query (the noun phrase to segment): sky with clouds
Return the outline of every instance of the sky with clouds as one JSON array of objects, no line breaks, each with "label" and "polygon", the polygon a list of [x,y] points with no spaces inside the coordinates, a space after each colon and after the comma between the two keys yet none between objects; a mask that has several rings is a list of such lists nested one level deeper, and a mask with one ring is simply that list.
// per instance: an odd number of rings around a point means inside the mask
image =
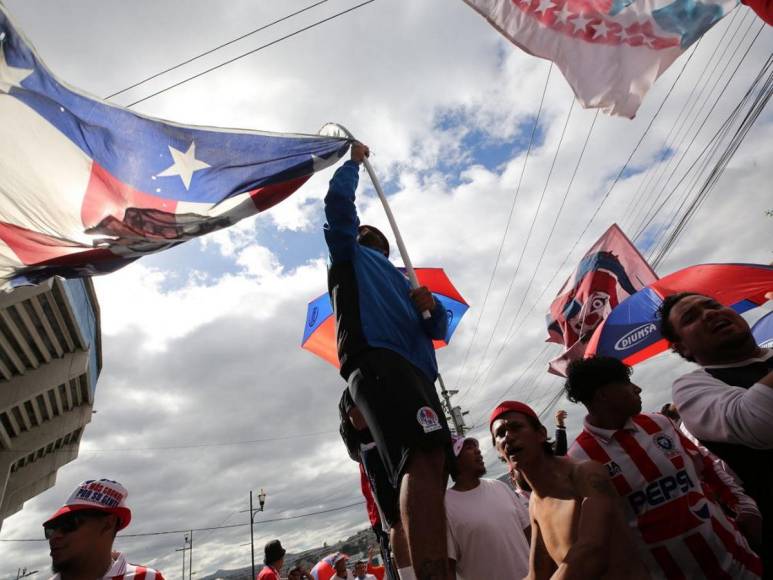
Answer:
[{"label": "sky with clouds", "polygon": [[[689,190],[693,174],[675,186],[744,94],[773,49],[773,28],[760,30],[761,21],[742,6],[703,37],[688,63],[684,55],[657,81],[634,120],[614,118],[572,105],[572,93],[556,68],[511,46],[461,0],[380,0],[136,105],[136,111],[184,123],[311,134],[328,121],[340,122],[373,148],[372,162],[387,191],[416,266],[442,266],[471,306],[451,345],[437,354],[448,387],[459,389],[474,434],[485,436],[485,413],[503,396],[525,399],[548,414],[562,383],[544,372],[546,360],[558,354],[558,346],[544,347],[544,314],[553,296],[582,254],[608,226],[617,221],[632,238],[664,199],[663,208],[635,240],[645,255],[654,249]],[[78,459],[59,471],[57,483],[3,523],[0,540],[41,537],[41,524],[83,479],[106,477],[119,480],[129,489],[134,518],[127,534],[245,523],[249,489],[268,491],[266,511],[257,517],[256,545],[278,536],[291,552],[339,539],[367,525],[365,510],[358,506],[307,518],[261,523],[360,502],[358,471],[337,436],[337,402],[344,384],[333,368],[299,347],[307,302],[326,290],[322,200],[333,168],[314,176],[299,192],[267,213],[95,280],[102,313],[104,368],[96,391],[96,414],[86,430]],[[216,12],[205,0],[128,3],[115,0],[4,0],[4,5],[57,76],[94,95],[104,96],[311,3],[232,1]],[[773,181],[773,113],[761,115],[714,189],[658,269],[660,276],[695,263],[714,261],[771,263],[773,255],[770,185]],[[126,105],[193,74],[356,4],[348,0],[331,1],[111,100]],[[248,526],[195,534],[194,570],[200,575],[249,564]],[[164,570],[168,579],[179,576],[182,534],[117,539],[132,559]],[[670,382],[689,366],[668,354],[641,365],[635,375],[648,410],[669,400]],[[18,567],[47,570],[47,544],[0,542],[0,579],[12,576]],[[387,230],[386,218],[363,171],[357,197],[361,220]],[[574,434],[582,421],[581,409],[561,398]],[[492,475],[503,471],[488,446],[483,444]],[[544,88],[545,98],[525,168],[528,145]],[[612,186],[638,141],[642,141],[619,180]]]}]

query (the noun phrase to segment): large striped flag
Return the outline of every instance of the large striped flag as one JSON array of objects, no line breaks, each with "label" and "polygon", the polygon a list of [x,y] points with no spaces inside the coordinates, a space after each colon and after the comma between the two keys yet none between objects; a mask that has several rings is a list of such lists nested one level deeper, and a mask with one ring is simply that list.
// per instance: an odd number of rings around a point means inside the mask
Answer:
[{"label": "large striped flag", "polygon": [[582,106],[601,108],[607,113],[633,118],[644,96],[658,77],[684,52],[719,20],[737,5],[737,0],[464,0],[512,42],[528,53],[553,61],[560,68]]},{"label": "large striped flag", "polygon": [[147,253],[156,252],[232,224],[245,217],[270,208],[297,190],[314,172],[335,163],[347,150],[349,142],[332,126],[325,126],[319,135],[283,134],[186,126],[150,118],[104,102],[65,85],[49,71],[0,5],[0,287],[38,281],[57,274],[69,277],[111,272]]}]

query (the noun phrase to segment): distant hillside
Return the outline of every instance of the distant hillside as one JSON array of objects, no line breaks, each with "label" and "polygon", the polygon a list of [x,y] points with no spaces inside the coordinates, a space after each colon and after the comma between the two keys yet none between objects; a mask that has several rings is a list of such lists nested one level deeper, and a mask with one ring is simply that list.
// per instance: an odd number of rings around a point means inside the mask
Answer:
[{"label": "distant hillside", "polygon": [[[285,571],[298,564],[304,565],[309,570],[322,558],[332,553],[340,551],[345,553],[355,559],[366,557],[368,547],[376,544],[374,533],[367,527],[346,539],[330,545],[307,550],[297,554],[287,553],[285,557]],[[251,566],[232,570],[218,570],[214,574],[198,579],[201,580],[251,580]],[[262,568],[262,549],[260,549],[260,564],[256,561],[256,573]],[[258,551],[256,546],[256,560],[258,559]]]}]

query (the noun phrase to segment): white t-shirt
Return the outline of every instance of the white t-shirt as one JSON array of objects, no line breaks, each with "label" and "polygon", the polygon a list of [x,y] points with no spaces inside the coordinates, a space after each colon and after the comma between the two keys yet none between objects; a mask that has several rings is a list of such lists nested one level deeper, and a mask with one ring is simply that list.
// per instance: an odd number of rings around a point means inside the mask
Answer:
[{"label": "white t-shirt", "polygon": [[529,569],[529,545],[524,531],[530,524],[528,511],[505,482],[483,478],[475,489],[462,492],[451,489],[446,490],[445,504],[448,522],[448,556],[456,561],[457,578],[465,580],[511,580],[527,576]]}]

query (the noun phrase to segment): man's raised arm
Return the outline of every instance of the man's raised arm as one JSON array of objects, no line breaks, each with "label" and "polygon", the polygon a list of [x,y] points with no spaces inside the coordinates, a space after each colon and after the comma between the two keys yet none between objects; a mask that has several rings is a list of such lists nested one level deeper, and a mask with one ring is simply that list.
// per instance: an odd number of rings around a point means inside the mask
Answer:
[{"label": "man's raised arm", "polygon": [[359,178],[359,164],[370,154],[367,146],[357,142],[352,145],[351,152],[351,159],[338,168],[330,182],[329,189],[324,201],[325,205],[325,213],[327,222],[323,228],[332,263],[350,260],[353,258],[356,245],[359,222],[354,201]]}]

